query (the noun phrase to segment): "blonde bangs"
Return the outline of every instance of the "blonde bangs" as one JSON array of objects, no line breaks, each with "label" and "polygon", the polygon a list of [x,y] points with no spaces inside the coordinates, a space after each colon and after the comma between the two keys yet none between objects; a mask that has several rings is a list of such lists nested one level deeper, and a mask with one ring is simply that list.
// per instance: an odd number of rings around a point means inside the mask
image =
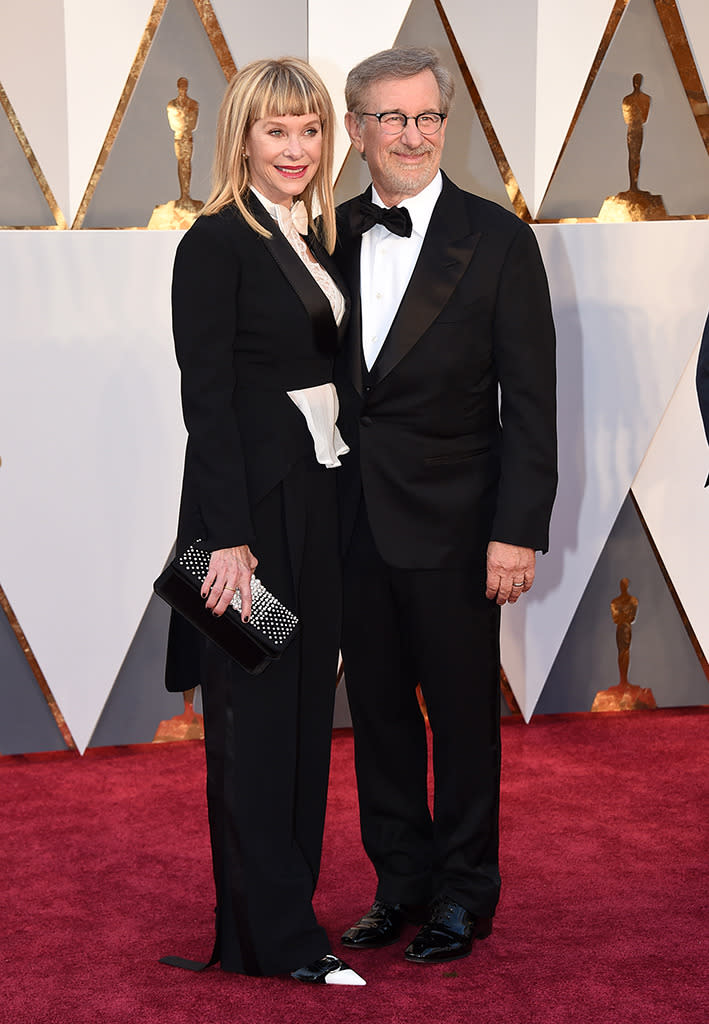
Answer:
[{"label": "blonde bangs", "polygon": [[325,120],[327,112],[323,107],[323,98],[295,68],[278,66],[273,69],[272,75],[261,79],[254,93],[250,111],[249,124],[262,119],[289,116],[301,116],[311,113],[317,114],[321,120]]}]

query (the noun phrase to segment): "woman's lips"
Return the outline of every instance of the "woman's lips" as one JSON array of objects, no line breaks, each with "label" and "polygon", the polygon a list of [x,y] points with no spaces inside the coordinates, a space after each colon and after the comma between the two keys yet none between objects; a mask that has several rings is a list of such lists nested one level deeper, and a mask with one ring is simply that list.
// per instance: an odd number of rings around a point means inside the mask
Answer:
[{"label": "woman's lips", "polygon": [[307,170],[307,166],[303,165],[292,167],[281,165],[276,165],[276,170],[287,178],[298,178],[303,176]]}]

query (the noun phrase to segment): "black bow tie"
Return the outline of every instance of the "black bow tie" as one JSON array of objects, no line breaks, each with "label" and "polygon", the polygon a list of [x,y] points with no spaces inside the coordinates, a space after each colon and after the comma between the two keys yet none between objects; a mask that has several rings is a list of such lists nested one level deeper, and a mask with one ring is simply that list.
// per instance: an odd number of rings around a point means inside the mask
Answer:
[{"label": "black bow tie", "polygon": [[362,195],[357,202],[352,204],[351,211],[351,226],[353,233],[361,235],[370,229],[376,224],[381,224],[392,233],[404,237],[410,237],[412,232],[412,223],[408,208],[395,206],[390,208],[378,206]]}]

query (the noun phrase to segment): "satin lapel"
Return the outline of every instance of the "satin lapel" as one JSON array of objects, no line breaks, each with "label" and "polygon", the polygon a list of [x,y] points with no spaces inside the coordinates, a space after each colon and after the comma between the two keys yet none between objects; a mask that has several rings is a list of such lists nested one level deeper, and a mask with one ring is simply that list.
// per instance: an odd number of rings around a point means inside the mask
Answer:
[{"label": "satin lapel", "polygon": [[329,274],[341,292],[345,302],[345,310],[338,328],[338,344],[342,343],[348,326],[352,308],[352,302],[348,285],[341,273],[332,255],[328,253],[315,234],[311,230],[307,239],[308,246],[315,257]]},{"label": "satin lapel", "polygon": [[251,211],[260,224],[272,233],[270,238],[263,237],[263,242],[276,263],[304,306],[311,320],[316,348],[322,352],[335,352],[338,344],[338,331],[329,302],[323,292],[270,215],[252,194],[249,200]]},{"label": "satin lapel", "polygon": [[[345,215],[345,222],[340,228],[339,252],[338,261],[343,276],[349,289],[352,301],[347,336],[346,361],[350,379],[359,394],[363,393],[361,330],[360,267],[361,236],[352,236],[349,227],[349,203]],[[371,187],[364,195],[371,195]]]},{"label": "satin lapel", "polygon": [[370,372],[370,383],[375,386],[391,371],[412,348],[434,321],[450,297],[470,263],[480,237],[480,232],[470,232],[469,218],[459,190],[445,178],[444,187],[433,213],[419,257],[403,298],[383,346]]}]

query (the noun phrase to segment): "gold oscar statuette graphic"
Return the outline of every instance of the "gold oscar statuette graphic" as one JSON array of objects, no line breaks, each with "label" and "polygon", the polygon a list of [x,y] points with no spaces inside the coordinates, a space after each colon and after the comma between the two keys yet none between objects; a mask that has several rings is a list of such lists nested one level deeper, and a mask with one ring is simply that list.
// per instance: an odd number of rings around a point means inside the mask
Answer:
[{"label": "gold oscar statuette graphic", "polygon": [[184,708],[183,713],[170,719],[161,721],[153,739],[153,743],[197,739],[204,739],[204,729],[203,716],[195,712],[193,704],[194,700],[195,688],[183,692]]},{"label": "gold oscar statuette graphic", "polygon": [[610,602],[612,618],[616,626],[616,639],[620,680],[618,684],[596,694],[591,711],[614,711],[653,710],[657,707],[652,691],[630,683],[628,677],[632,631],[632,625],[636,617],[638,606],[638,598],[628,593],[629,579],[624,577],[620,582],[621,593]]},{"label": "gold oscar statuette graphic", "polygon": [[159,230],[182,229],[189,228],[204,204],[200,201],[192,199],[189,195],[192,169],[193,134],[197,127],[199,111],[199,103],[187,95],[188,79],[180,76],[177,81],[178,95],[169,102],[166,109],[169,125],[174,135],[174,145],[180,190],[179,198],[155,207],[148,224],[148,229]]},{"label": "gold oscar statuette graphic", "polygon": [[606,197],[598,217],[598,222],[645,221],[667,219],[667,213],[661,196],[639,189],[638,185],[641,152],[644,134],[644,128],[649,116],[652,98],[641,90],[643,75],[637,72],[632,79],[633,91],[624,97],[622,103],[622,111],[627,130],[629,190]]}]

